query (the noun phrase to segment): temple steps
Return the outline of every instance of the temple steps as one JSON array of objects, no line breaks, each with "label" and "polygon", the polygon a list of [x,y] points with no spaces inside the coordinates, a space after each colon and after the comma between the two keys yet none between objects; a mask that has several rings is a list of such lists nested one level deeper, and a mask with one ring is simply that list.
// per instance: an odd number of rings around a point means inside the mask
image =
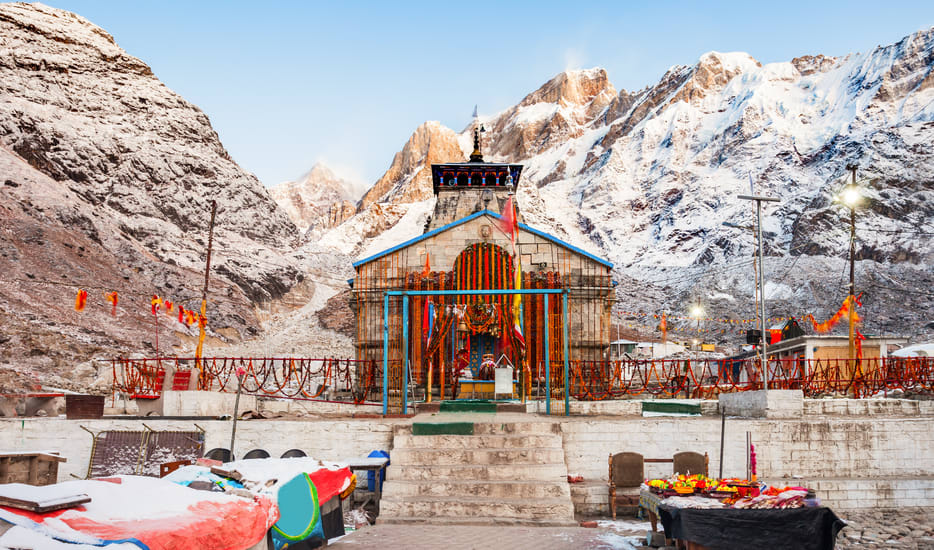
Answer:
[{"label": "temple steps", "polygon": [[451,430],[462,435],[443,433],[445,424],[441,423],[422,429],[415,427],[415,433],[428,433],[433,435],[413,435],[413,425],[395,426],[392,460],[383,489],[378,521],[386,523],[427,523],[474,525],[506,524],[511,525],[571,525],[575,521],[559,424],[546,422],[496,422],[490,417],[491,422],[450,423]]}]

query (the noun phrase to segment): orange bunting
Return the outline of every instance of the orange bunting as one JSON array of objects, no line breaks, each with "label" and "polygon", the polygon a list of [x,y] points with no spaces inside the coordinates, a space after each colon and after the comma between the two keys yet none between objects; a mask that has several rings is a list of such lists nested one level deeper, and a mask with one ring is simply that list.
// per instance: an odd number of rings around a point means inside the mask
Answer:
[{"label": "orange bunting", "polygon": [[162,303],[162,299],[157,295],[153,295],[151,301],[151,311],[153,315],[156,315]]},{"label": "orange bunting", "polygon": [[105,300],[112,305],[111,312],[112,316],[116,317],[116,310],[118,302],[118,293],[115,291],[104,294]]},{"label": "orange bunting", "polygon": [[85,308],[87,300],[87,293],[85,290],[79,289],[76,296],[74,307],[75,310],[79,312],[83,311]]},{"label": "orange bunting", "polygon": [[183,306],[179,305],[178,308],[178,322],[183,324],[184,320],[184,316],[186,312],[186,311]]},{"label": "orange bunting", "polygon": [[173,312],[173,303],[169,300],[167,299],[163,301],[163,306],[165,310],[166,314],[171,315]]}]

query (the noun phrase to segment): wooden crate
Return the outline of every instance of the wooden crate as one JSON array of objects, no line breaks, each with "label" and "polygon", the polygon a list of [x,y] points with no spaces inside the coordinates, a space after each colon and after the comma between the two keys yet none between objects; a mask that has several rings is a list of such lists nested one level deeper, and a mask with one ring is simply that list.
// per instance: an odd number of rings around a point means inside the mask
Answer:
[{"label": "wooden crate", "polygon": [[14,452],[12,453],[0,453],[0,484],[11,483],[20,483],[40,486],[56,484],[58,477],[58,462],[66,462],[65,458],[57,455],[43,452]]},{"label": "wooden crate", "polygon": [[71,419],[98,419],[103,416],[104,402],[104,396],[83,395],[75,394],[68,394],[65,396],[66,402],[66,418]]}]

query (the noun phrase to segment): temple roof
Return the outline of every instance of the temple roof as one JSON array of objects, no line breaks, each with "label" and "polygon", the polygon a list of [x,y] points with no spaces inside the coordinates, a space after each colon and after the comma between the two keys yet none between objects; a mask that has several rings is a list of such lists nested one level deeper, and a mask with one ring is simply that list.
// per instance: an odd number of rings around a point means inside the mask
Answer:
[{"label": "temple roof", "polygon": [[[488,216],[500,220],[500,215],[488,210],[482,210],[444,226],[428,232],[378,253],[353,263],[354,268],[370,262],[422,241],[472,220],[482,216]],[[612,268],[614,264],[574,246],[554,236],[519,222],[518,228],[548,240],[558,245],[568,249],[608,268]]]}]

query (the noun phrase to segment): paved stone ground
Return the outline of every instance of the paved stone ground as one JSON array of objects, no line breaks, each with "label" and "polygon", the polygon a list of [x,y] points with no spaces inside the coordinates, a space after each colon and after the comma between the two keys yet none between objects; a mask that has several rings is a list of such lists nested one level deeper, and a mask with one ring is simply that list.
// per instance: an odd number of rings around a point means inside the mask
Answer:
[{"label": "paved stone ground", "polygon": [[416,525],[379,524],[362,528],[328,544],[328,549],[349,550],[370,549],[434,549],[443,548],[447,550],[490,550],[501,548],[512,550],[577,550],[584,549],[607,550],[631,550],[638,547],[649,527],[648,523],[634,520],[627,521],[600,521],[597,528],[567,527],[482,526]]},{"label": "paved stone ground", "polygon": [[[630,518],[614,521],[600,520],[597,528],[565,527],[458,526],[436,525],[406,525],[380,524],[363,528],[331,543],[328,547],[340,550],[354,550],[374,548],[391,549],[425,549],[444,548],[452,550],[490,550],[494,548],[508,548],[512,550],[560,550],[564,549],[631,550],[639,547],[649,526],[647,522]],[[906,509],[895,511],[873,511],[842,513],[837,514],[849,524],[838,534],[836,549],[841,550],[866,549],[934,550],[934,510]]]},{"label": "paved stone ground", "polygon": [[912,509],[905,509],[897,511],[875,511],[844,513],[837,513],[840,517],[848,522],[848,526],[841,531],[837,538],[837,548],[843,550],[870,548],[886,548],[910,550],[934,550],[934,510]]}]

